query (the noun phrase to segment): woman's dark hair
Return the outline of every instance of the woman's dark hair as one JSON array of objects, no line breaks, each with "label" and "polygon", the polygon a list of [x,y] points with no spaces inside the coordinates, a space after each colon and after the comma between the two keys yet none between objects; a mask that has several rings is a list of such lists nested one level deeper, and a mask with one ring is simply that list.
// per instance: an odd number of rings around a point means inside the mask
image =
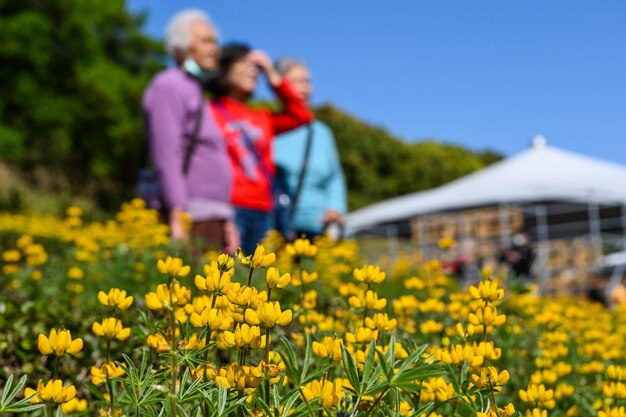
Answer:
[{"label": "woman's dark hair", "polygon": [[251,52],[251,48],[247,44],[239,43],[231,43],[226,45],[222,48],[219,68],[215,77],[207,85],[208,90],[216,97],[220,97],[228,95],[230,87],[227,81],[227,76],[228,72],[234,63],[243,58]]}]

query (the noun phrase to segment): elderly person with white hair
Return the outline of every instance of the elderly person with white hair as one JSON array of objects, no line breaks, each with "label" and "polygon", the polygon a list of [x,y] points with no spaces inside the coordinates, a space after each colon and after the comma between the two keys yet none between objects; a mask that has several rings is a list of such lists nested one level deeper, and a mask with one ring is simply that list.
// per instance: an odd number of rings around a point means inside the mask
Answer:
[{"label": "elderly person with white hair", "polygon": [[223,136],[214,119],[203,90],[203,85],[217,68],[220,57],[217,31],[206,14],[198,10],[185,10],[175,15],[167,25],[166,46],[176,65],[157,74],[146,89],[143,99],[143,107],[152,163],[158,176],[168,222],[174,239],[180,240],[189,238],[185,222],[185,213],[189,214],[192,223],[191,235],[204,241],[206,249],[210,248],[232,252],[239,244],[238,237],[233,221],[234,211],[230,203],[232,184],[232,172]]},{"label": "elderly person with white hair", "polygon": [[[322,122],[316,120],[311,124],[277,136],[274,144],[275,162],[279,179],[287,188],[291,197],[291,217],[288,222],[297,235],[312,238],[322,233],[331,224],[342,225],[343,216],[347,209],[345,181],[333,134],[329,127]],[[313,91],[310,75],[307,67],[302,61],[291,58],[283,58],[275,63],[276,71],[286,79],[305,102],[309,102]]]}]

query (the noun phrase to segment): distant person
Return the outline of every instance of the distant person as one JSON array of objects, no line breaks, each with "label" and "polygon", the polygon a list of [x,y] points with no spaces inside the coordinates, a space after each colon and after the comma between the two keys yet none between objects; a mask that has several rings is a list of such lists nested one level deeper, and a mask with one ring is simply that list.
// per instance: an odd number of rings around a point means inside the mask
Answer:
[{"label": "distant person", "polygon": [[[253,50],[245,44],[231,44],[223,48],[218,76],[210,84],[210,89],[216,98],[212,103],[215,115],[225,135],[234,176],[234,188],[232,202],[235,206],[237,227],[241,235],[242,249],[247,254],[254,252],[257,244],[267,232],[275,227],[274,211],[275,169],[273,153],[273,143],[276,134],[283,133],[311,122],[314,117],[300,96],[274,68],[270,59],[263,51]],[[282,111],[277,114],[265,109],[248,107],[247,102],[257,88],[257,79],[260,71],[264,75],[282,105]]]},{"label": "distant person", "polygon": [[510,270],[515,277],[526,280],[530,279],[532,263],[534,259],[529,237],[527,233],[522,231],[514,234],[511,247],[510,247],[503,252],[501,259],[503,261],[508,265]]},{"label": "distant person", "polygon": [[[327,125],[318,120],[310,124],[279,136],[275,143],[275,154],[278,176],[284,181],[291,197],[292,215],[289,221],[291,229],[299,236],[312,238],[320,234],[331,224],[341,225],[347,208],[346,197],[346,185],[333,134]],[[309,70],[303,62],[295,59],[287,58],[278,61],[275,66],[278,72],[287,79],[305,102],[310,101],[313,90]]]},{"label": "distant person", "polygon": [[167,50],[177,65],[165,70],[155,76],[144,93],[143,108],[152,162],[158,176],[167,218],[173,240],[183,240],[188,238],[184,217],[187,212],[192,222],[191,235],[204,240],[206,244],[232,253],[239,243],[237,233],[233,223],[234,211],[230,201],[232,185],[232,174],[224,138],[209,108],[202,86],[218,68],[220,54],[217,32],[207,15],[200,10],[184,10],[172,17],[167,27],[166,40]]}]

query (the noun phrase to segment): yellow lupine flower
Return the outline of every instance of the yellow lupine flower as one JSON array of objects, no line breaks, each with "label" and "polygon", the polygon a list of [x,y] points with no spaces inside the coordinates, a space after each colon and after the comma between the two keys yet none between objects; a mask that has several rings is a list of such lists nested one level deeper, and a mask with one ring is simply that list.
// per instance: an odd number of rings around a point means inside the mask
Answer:
[{"label": "yellow lupine flower", "polygon": [[215,308],[206,308],[199,314],[194,312],[190,315],[189,320],[192,326],[197,327],[203,327],[207,326],[214,330],[225,330],[231,328],[233,324],[233,318],[226,315],[222,311]]},{"label": "yellow lupine flower", "polygon": [[73,279],[79,280],[84,278],[84,273],[80,268],[76,267],[73,267],[68,270],[67,274],[68,278]]},{"label": "yellow lupine flower", "polygon": [[3,252],[3,256],[2,258],[4,262],[11,263],[15,263],[20,261],[21,257],[21,253],[17,250],[11,249],[13,250],[8,250]]},{"label": "yellow lupine flower", "polygon": [[121,341],[126,340],[130,335],[131,328],[123,328],[122,322],[118,319],[113,317],[103,319],[102,323],[96,322],[93,323],[92,330],[95,335],[101,337],[115,338]]},{"label": "yellow lupine flower", "polygon": [[361,291],[357,296],[351,296],[348,300],[350,306],[356,309],[362,308],[366,308],[376,310],[381,310],[385,308],[387,304],[387,300],[384,298],[379,299],[377,293],[371,290],[366,291]]},{"label": "yellow lupine flower", "polygon": [[274,267],[269,267],[266,272],[266,280],[267,286],[271,289],[277,288],[282,289],[287,287],[291,281],[291,275],[288,273],[286,273],[281,276],[278,271],[278,269]]},{"label": "yellow lupine flower", "polygon": [[626,368],[617,365],[611,364],[613,365],[609,365],[607,369],[606,368],[607,375],[610,380],[621,381],[622,381],[626,380]]},{"label": "yellow lupine flower", "polygon": [[119,377],[125,374],[124,369],[118,366],[115,363],[111,362],[109,363],[105,363],[99,367],[95,366],[91,366],[91,382],[95,385],[99,385],[105,382],[110,378]]},{"label": "yellow lupine flower", "polygon": [[377,340],[379,333],[377,330],[364,327],[360,327],[353,333],[348,332],[344,335],[346,342],[350,344],[369,344],[371,340]]},{"label": "yellow lupine flower", "polygon": [[165,260],[159,259],[157,262],[157,268],[160,273],[165,275],[169,275],[173,277],[185,277],[190,273],[191,269],[190,265],[184,266],[182,258],[173,258],[169,256]]},{"label": "yellow lupine flower", "polygon": [[422,383],[421,399],[425,402],[438,401],[443,402],[455,397],[455,393],[453,385],[449,383],[442,377],[434,377],[428,379]]},{"label": "yellow lupine flower", "polygon": [[307,239],[297,239],[292,243],[288,244],[285,248],[286,252],[291,255],[294,256],[312,257],[316,256],[318,251],[318,247],[314,245]]},{"label": "yellow lupine flower", "polygon": [[247,309],[245,313],[245,319],[249,324],[256,325],[262,324],[267,327],[272,327],[276,325],[284,326],[292,321],[292,314],[291,310],[281,311],[280,303],[276,302],[264,302],[259,304],[256,310],[251,309]]},{"label": "yellow lupine flower", "polygon": [[603,410],[598,411],[597,417],[626,417],[626,412],[623,406],[619,406],[621,407],[617,407],[607,408]]},{"label": "yellow lupine flower", "polygon": [[329,358],[335,361],[340,361],[342,357],[341,340],[326,336],[321,342],[313,341],[312,344],[312,351],[314,355],[324,358]]},{"label": "yellow lupine flower", "polygon": [[229,272],[222,272],[218,269],[210,270],[205,270],[206,276],[196,275],[194,279],[194,283],[198,289],[213,293],[217,292],[224,293],[232,286],[231,280],[231,276]]},{"label": "yellow lupine flower", "polygon": [[372,329],[376,329],[380,332],[384,331],[390,331],[396,328],[398,323],[396,319],[390,319],[386,313],[376,313],[372,318],[366,317],[364,322],[365,326]]},{"label": "yellow lupine flower", "polygon": [[170,347],[169,343],[161,333],[154,333],[156,334],[151,334],[147,336],[146,341],[147,345],[154,350],[160,353],[163,352],[168,351]]},{"label": "yellow lupine flower", "polygon": [[381,271],[379,266],[370,265],[366,265],[361,268],[356,268],[353,272],[353,276],[356,281],[368,284],[377,284],[382,282],[385,280],[386,274],[384,271]]},{"label": "yellow lupine flower", "polygon": [[224,272],[232,270],[234,267],[234,258],[230,256],[227,254],[220,254],[217,259],[217,264],[219,269]]},{"label": "yellow lupine flower", "polygon": [[519,396],[522,401],[550,409],[554,408],[556,403],[554,399],[554,392],[552,389],[548,389],[542,384],[539,385],[530,383],[528,386],[527,390],[519,390]]},{"label": "yellow lupine flower", "polygon": [[276,261],[276,257],[274,253],[266,253],[266,248],[262,245],[258,245],[253,255],[251,260],[251,264],[252,268],[256,269],[261,268],[266,268],[272,265]]},{"label": "yellow lupine flower", "polygon": [[186,287],[180,285],[179,281],[174,281],[170,286],[163,284],[158,285],[156,292],[151,292],[145,295],[145,302],[147,307],[152,310],[156,310],[165,309],[170,310],[177,306],[184,306],[190,301],[191,293]]},{"label": "yellow lupine flower", "polygon": [[75,397],[67,402],[61,404],[61,409],[64,414],[66,414],[85,411],[87,409],[88,403],[86,399],[79,399]]},{"label": "yellow lupine flower", "polygon": [[121,290],[117,288],[110,289],[108,294],[103,292],[104,291],[99,291],[97,298],[102,305],[116,307],[121,310],[125,310],[129,308],[132,304],[134,300],[132,296],[127,296],[126,290]]},{"label": "yellow lupine flower", "polygon": [[61,356],[67,352],[68,354],[75,355],[81,351],[83,347],[83,340],[79,338],[72,340],[70,330],[58,330],[54,329],[51,329],[48,338],[43,334],[39,334],[38,339],[38,349],[42,355],[47,355],[54,354],[57,356]]},{"label": "yellow lupine flower", "polygon": [[301,280],[305,285],[309,284],[318,280],[318,274],[319,273],[315,272],[302,271],[302,275]]},{"label": "yellow lupine flower", "polygon": [[499,373],[496,368],[491,366],[487,366],[480,369],[480,375],[475,375],[475,374],[471,376],[471,381],[473,385],[479,388],[489,388],[497,392],[500,392],[502,386],[506,384],[510,380],[510,375],[508,371],[504,370]]},{"label": "yellow lupine flower", "polygon": [[336,407],[344,391],[340,385],[333,381],[326,380],[324,381],[314,380],[302,387],[302,392],[306,400],[310,401],[315,398],[320,398],[323,407],[326,408]]},{"label": "yellow lupine flower", "polygon": [[506,317],[504,314],[498,315],[495,307],[486,306],[488,307],[480,308],[473,313],[469,313],[468,319],[469,323],[475,326],[493,326],[498,327],[502,325],[506,322]]},{"label": "yellow lupine flower", "polygon": [[443,330],[444,324],[431,319],[426,321],[422,323],[420,323],[420,332],[423,334],[434,334],[439,333]]},{"label": "yellow lupine flower", "polygon": [[244,323],[245,324],[238,324],[234,332],[226,331],[222,334],[222,341],[226,347],[231,347],[235,346],[240,348],[263,349],[266,345],[266,339],[265,335],[261,335],[261,329],[257,326],[250,326]]},{"label": "yellow lupine flower", "polygon": [[493,303],[501,300],[504,296],[504,290],[498,287],[498,282],[495,280],[484,280],[479,283],[478,287],[470,286],[468,290],[470,294],[474,299],[478,299],[482,300],[486,303]]},{"label": "yellow lupine flower", "polygon": [[267,301],[267,293],[264,291],[260,291],[253,287],[243,286],[238,283],[233,283],[233,286],[228,291],[226,295],[229,301],[233,304],[242,307],[249,307],[255,309],[259,304],[259,303]]},{"label": "yellow lupine flower", "polygon": [[29,397],[34,394],[37,395],[30,400],[31,403],[49,402],[59,404],[61,404],[69,401],[76,397],[76,389],[72,384],[64,388],[62,380],[49,380],[44,386],[42,380],[38,381],[37,389],[35,390],[29,387],[25,388],[24,393],[25,397]]},{"label": "yellow lupine flower", "polygon": [[528,417],[548,417],[547,410],[538,408],[532,408],[534,409],[530,409],[526,410],[526,412],[525,416]]}]

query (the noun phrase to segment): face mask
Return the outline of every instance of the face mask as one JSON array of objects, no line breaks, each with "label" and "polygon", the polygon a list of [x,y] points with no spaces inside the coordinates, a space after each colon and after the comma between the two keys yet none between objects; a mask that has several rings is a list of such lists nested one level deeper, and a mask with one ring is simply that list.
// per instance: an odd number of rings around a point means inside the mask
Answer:
[{"label": "face mask", "polygon": [[206,82],[213,76],[214,72],[212,71],[206,70],[202,68],[191,58],[187,58],[183,63],[182,67],[187,73],[191,75],[195,78],[202,82]]}]

